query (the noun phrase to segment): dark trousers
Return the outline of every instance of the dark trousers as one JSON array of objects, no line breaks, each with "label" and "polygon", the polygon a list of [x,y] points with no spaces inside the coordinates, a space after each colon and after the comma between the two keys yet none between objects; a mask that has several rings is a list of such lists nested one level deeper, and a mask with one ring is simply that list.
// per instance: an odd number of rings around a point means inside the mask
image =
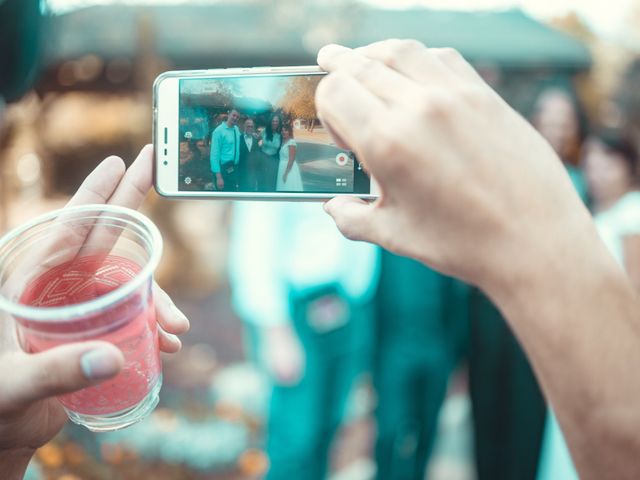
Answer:
[{"label": "dark trousers", "polygon": [[240,167],[240,190],[243,192],[254,192],[258,191],[258,179],[256,169],[254,165],[247,162],[244,166],[241,162]]},{"label": "dark trousers", "polygon": [[412,260],[383,252],[380,283],[377,298],[378,318],[373,376],[378,398],[378,406],[375,413],[378,430],[375,452],[378,480],[403,480],[424,479],[426,466],[433,449],[440,408],[445,398],[450,375],[459,362],[467,336],[467,287],[453,279],[442,275]]},{"label": "dark trousers", "polygon": [[[224,165],[221,168],[221,172],[224,182],[224,188],[220,191],[239,191],[239,170],[237,165],[234,167],[232,172],[228,172]],[[216,180],[214,177],[214,184],[217,185]]]},{"label": "dark trousers", "polygon": [[546,403],[531,367],[521,347],[497,308],[480,291],[474,290],[471,296],[471,333],[469,359],[470,387],[473,410],[477,480],[535,480],[540,453],[546,416]]},{"label": "dark trousers", "polygon": [[262,192],[275,192],[277,184],[277,177],[279,162],[279,156],[278,154],[271,156],[261,152],[261,157],[258,170],[257,171],[257,178],[258,190]]},{"label": "dark trousers", "polygon": [[320,360],[312,352],[303,378],[299,384],[291,387],[276,386],[272,393],[267,435],[267,454],[270,460],[270,469],[265,479],[272,480],[288,480],[292,479],[323,480],[327,477],[328,459],[332,440],[341,423],[347,398],[357,372],[351,367],[349,355],[343,355]]}]

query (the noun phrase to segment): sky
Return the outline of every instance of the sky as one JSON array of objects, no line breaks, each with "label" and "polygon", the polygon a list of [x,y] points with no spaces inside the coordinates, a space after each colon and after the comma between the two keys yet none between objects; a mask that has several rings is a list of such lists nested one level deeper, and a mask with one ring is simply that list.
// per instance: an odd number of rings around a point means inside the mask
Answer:
[{"label": "sky", "polygon": [[[386,8],[405,8],[419,6],[424,6],[434,8],[468,10],[499,9],[519,7],[534,17],[545,20],[574,11],[583,19],[592,30],[602,37],[613,41],[624,40],[621,36],[625,35],[624,20],[630,13],[634,7],[640,9],[640,0],[359,0],[365,3]],[[180,0],[44,0],[53,11],[62,11],[88,5],[115,3],[150,4],[168,4],[185,3]],[[243,0],[197,0],[193,3],[209,4],[233,2],[237,3]],[[297,0],[310,3],[325,1],[323,0]],[[332,0],[337,4],[341,0]]]},{"label": "sky", "polygon": [[233,77],[223,80],[201,79],[195,79],[181,82],[181,93],[205,93],[217,91],[217,87],[219,83],[224,82],[228,83],[235,94],[239,96],[261,99],[274,105],[278,104],[284,94],[289,77],[269,76],[271,77]]}]

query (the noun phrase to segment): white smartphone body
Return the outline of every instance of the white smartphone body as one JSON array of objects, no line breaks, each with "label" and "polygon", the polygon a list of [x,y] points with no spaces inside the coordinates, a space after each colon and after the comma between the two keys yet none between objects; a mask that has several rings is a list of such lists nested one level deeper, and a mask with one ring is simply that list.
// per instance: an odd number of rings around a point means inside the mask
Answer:
[{"label": "white smartphone body", "polygon": [[339,195],[349,195],[367,199],[378,198],[378,186],[367,174],[353,153],[339,148],[317,118],[314,101],[315,88],[325,73],[316,66],[297,67],[265,67],[165,72],[154,82],[154,134],[155,160],[154,164],[155,188],[162,196],[177,197],[291,200],[324,200]]}]

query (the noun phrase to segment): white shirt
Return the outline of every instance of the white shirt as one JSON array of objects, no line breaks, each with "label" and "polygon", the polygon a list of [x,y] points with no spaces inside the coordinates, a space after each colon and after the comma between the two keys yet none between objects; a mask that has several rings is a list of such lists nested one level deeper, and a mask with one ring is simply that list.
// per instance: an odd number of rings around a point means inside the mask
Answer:
[{"label": "white shirt", "polygon": [[253,136],[245,134],[244,137],[245,143],[249,152],[251,152],[252,147],[253,143]]},{"label": "white shirt", "polygon": [[349,300],[359,302],[371,298],[377,285],[378,271],[378,249],[369,243],[349,241],[341,235],[330,216],[326,214],[318,203],[252,202],[238,202],[234,206],[230,248],[229,271],[232,288],[232,297],[235,308],[242,318],[252,324],[262,326],[275,326],[290,322],[288,294],[291,288],[301,291],[326,283],[337,283]]},{"label": "white shirt", "polygon": [[623,238],[628,235],[635,235],[640,234],[640,191],[633,191],[626,194],[611,207],[607,210],[594,215],[594,221],[601,237],[611,253],[620,265],[624,265],[624,257]]}]

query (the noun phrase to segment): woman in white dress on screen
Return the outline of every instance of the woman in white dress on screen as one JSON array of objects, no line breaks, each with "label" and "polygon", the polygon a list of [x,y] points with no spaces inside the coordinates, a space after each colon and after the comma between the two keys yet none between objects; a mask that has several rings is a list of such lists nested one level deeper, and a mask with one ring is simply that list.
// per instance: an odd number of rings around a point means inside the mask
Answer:
[{"label": "woman in white dress on screen", "polygon": [[279,154],[280,159],[279,164],[277,182],[277,191],[303,191],[303,187],[300,169],[296,160],[297,150],[297,144],[294,139],[291,125],[285,125],[282,129],[282,145]]}]

